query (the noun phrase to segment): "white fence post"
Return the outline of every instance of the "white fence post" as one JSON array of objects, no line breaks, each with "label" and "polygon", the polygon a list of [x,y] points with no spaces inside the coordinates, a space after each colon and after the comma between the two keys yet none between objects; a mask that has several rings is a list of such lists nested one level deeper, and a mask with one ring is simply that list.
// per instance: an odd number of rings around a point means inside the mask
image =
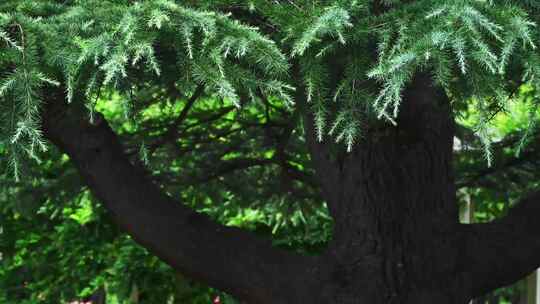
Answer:
[{"label": "white fence post", "polygon": [[[465,192],[465,205],[463,209],[460,213],[461,217],[461,222],[469,224],[474,222],[474,207],[473,203],[471,199],[471,195],[469,193]],[[470,300],[469,304],[473,304],[474,300]]]},{"label": "white fence post", "polygon": [[526,292],[527,300],[527,304],[536,304],[540,303],[540,298],[539,289],[538,270],[537,270],[530,274],[527,278]]}]

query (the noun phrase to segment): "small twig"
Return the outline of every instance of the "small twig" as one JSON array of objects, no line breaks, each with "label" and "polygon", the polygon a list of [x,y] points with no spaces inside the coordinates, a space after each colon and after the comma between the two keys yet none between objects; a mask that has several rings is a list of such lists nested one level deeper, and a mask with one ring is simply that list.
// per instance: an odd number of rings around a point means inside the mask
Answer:
[{"label": "small twig", "polygon": [[166,142],[171,139],[178,130],[179,126],[185,121],[190,110],[198,99],[204,92],[204,85],[200,84],[195,91],[189,99],[186,104],[182,109],[178,117],[174,121],[167,131],[166,131],[161,140],[153,144],[149,149],[149,155],[153,154],[157,148]]}]

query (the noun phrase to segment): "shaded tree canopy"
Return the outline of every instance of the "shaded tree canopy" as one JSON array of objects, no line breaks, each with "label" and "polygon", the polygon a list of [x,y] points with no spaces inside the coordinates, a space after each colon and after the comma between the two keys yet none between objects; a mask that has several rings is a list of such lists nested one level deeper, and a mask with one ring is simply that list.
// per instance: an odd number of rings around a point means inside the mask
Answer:
[{"label": "shaded tree canopy", "polygon": [[[4,1],[0,6],[0,116],[0,151],[6,174],[1,178],[3,208],[40,216],[52,227],[59,212],[78,223],[59,235],[74,238],[81,224],[94,233],[96,257],[117,236],[116,225],[154,255],[184,275],[252,303],[460,303],[515,281],[540,265],[536,193],[521,197],[524,189],[535,191],[537,175],[537,112],[540,88],[539,18],[540,8],[536,1],[264,1],[43,1]],[[478,198],[493,201],[505,195],[504,213],[516,202],[523,201],[494,222],[470,225],[459,224],[457,192],[473,188]],[[494,121],[521,101],[524,118],[500,133],[495,130]],[[93,199],[103,205],[104,209],[89,214]],[[4,212],[2,222],[25,226]],[[67,299],[74,294],[60,295],[52,292],[41,296]],[[48,241],[36,234],[35,243]],[[257,220],[242,221],[251,214]],[[17,240],[7,240],[6,249]]]}]

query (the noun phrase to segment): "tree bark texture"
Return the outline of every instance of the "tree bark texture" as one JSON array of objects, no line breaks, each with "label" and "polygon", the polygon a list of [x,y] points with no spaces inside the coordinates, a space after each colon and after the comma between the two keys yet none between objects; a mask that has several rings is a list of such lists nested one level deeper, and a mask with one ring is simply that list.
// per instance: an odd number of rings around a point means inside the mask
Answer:
[{"label": "tree bark texture", "polygon": [[[462,304],[493,289],[514,282],[540,265],[540,222],[533,216],[540,213],[539,194],[533,194],[527,198],[505,218],[494,223],[465,225],[459,223],[452,164],[454,121],[449,100],[427,75],[419,74],[405,91],[397,125],[370,130],[351,153],[336,153],[330,149],[329,144],[316,142],[309,113],[305,117],[306,138],[322,192],[334,221],[334,237],[326,250],[318,256],[304,256],[272,247],[270,243],[242,230],[218,225],[203,215],[196,213],[163,192],[128,160],[117,137],[102,117],[92,124],[87,121],[81,107],[66,104],[63,91],[50,91],[48,102],[44,109],[44,132],[50,140],[69,156],[92,191],[104,204],[118,224],[138,242],[181,273],[227,292],[241,300],[255,304],[295,304],[306,303],[329,304],[378,303],[429,304]],[[305,97],[300,86],[296,98],[300,105]]]}]

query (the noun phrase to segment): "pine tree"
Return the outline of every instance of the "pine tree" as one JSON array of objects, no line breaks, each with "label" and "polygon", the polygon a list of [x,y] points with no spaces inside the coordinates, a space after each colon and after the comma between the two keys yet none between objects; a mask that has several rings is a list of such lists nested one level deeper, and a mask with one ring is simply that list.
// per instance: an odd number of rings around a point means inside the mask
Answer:
[{"label": "pine tree", "polygon": [[[521,87],[540,93],[539,6],[536,1],[484,1],[462,0],[428,1],[377,0],[291,1],[183,1],[163,0],[9,1],[0,4],[0,104],[1,110],[0,145],[9,174],[17,181],[28,177],[52,145],[67,154],[92,192],[113,213],[116,223],[140,243],[177,270],[252,303],[465,303],[471,298],[518,279],[538,266],[535,215],[538,192],[526,197],[506,218],[494,224],[465,226],[458,223],[452,154],[456,118],[472,108],[479,116],[473,130],[489,166],[495,163],[491,120],[510,105]],[[155,185],[147,175],[162,141],[179,139],[179,125],[186,122],[193,103],[206,99],[220,102],[224,115],[234,114],[236,120],[262,109],[270,126],[270,108],[290,114],[291,120],[282,134],[274,136],[270,127],[265,129],[270,140],[297,137],[310,154],[316,182],[334,223],[333,238],[326,251],[314,258],[275,248],[244,231],[223,227],[185,206],[176,203],[170,193]],[[241,159],[234,166],[268,163],[278,163],[284,171],[299,173],[294,161],[286,162],[285,143],[277,143],[276,156],[260,161]],[[123,110],[123,126],[112,126],[99,104],[102,99],[117,99]],[[185,106],[164,122],[145,120],[145,113],[166,103],[173,108],[180,102]],[[518,150],[523,150],[536,132],[535,117],[540,96],[534,96],[530,122],[517,141]],[[192,126],[211,117],[192,117]],[[301,132],[295,132],[297,121],[302,121]],[[169,130],[157,132],[165,124]],[[138,153],[140,160],[128,157]],[[125,147],[136,145],[135,152]]]}]

